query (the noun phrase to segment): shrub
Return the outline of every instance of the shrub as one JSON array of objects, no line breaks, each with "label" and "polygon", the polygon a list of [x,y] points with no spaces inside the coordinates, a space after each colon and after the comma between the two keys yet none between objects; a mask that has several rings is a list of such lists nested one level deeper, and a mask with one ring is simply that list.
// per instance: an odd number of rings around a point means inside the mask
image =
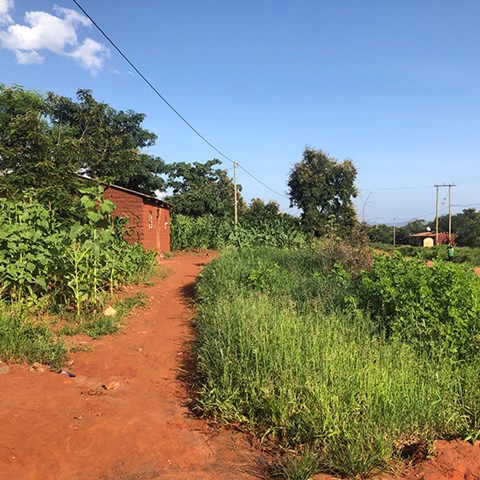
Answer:
[{"label": "shrub", "polygon": [[432,354],[445,353],[457,359],[473,358],[480,353],[480,280],[469,266],[438,262],[429,268],[425,263],[394,257],[378,257],[371,272],[364,273],[359,284],[360,305],[371,313],[373,320],[390,336],[397,336],[421,349],[426,349]]}]

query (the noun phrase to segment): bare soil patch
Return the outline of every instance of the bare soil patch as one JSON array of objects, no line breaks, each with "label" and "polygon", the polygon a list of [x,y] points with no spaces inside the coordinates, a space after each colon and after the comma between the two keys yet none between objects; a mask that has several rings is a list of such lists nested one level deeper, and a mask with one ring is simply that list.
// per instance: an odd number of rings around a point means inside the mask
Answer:
[{"label": "bare soil patch", "polygon": [[[162,261],[171,274],[151,287],[142,288],[149,298],[148,308],[135,311],[122,333],[97,340],[85,339],[85,345],[93,350],[72,354],[73,363],[65,368],[77,376],[73,377],[23,365],[0,366],[0,480],[121,480],[262,479],[264,474],[263,465],[272,459],[259,449],[244,435],[233,430],[215,429],[192,415],[187,406],[189,399],[186,383],[182,379],[187,365],[189,344],[193,337],[190,320],[194,312],[190,304],[195,279],[201,268],[212,256],[184,255]],[[393,478],[436,480],[480,479],[480,446],[466,443],[441,441],[436,444],[435,458]],[[321,475],[317,478],[334,478]]]}]

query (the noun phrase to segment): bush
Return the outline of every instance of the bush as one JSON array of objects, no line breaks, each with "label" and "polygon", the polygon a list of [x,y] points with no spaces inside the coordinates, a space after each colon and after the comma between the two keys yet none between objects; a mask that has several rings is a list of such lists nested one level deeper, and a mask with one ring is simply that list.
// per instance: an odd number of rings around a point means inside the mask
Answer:
[{"label": "bush", "polygon": [[147,252],[139,245],[129,245],[123,238],[123,229],[121,221],[110,216],[115,206],[110,202],[101,200],[101,189],[85,189],[79,203],[77,217],[83,219],[73,223],[59,218],[55,211],[35,202],[0,199],[0,222],[2,226],[0,233],[0,280],[2,287],[0,298],[11,300],[26,298],[33,304],[38,303],[40,298],[50,296],[51,306],[65,305],[74,306],[79,316],[82,309],[91,309],[102,302],[104,294],[151,272],[155,263],[155,252]]},{"label": "bush", "polygon": [[424,263],[394,257],[378,257],[371,272],[364,273],[359,284],[360,305],[371,313],[373,320],[390,336],[397,336],[421,349],[426,349],[433,355],[444,353],[460,360],[477,356],[480,351],[480,280],[469,266],[439,262],[430,267]]}]

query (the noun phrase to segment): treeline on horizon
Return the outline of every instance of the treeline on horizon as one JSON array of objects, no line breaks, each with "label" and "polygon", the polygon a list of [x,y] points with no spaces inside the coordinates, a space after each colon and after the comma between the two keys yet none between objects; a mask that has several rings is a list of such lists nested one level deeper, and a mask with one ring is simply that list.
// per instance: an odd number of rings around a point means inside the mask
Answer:
[{"label": "treeline on horizon", "polygon": [[[473,208],[468,208],[459,213],[455,214],[451,216],[451,231],[457,235],[456,241],[459,246],[470,247],[480,247],[480,212]],[[429,227],[435,233],[435,220],[429,221],[421,219],[417,219],[395,229],[395,240],[397,244],[407,244],[409,235],[426,232]],[[393,226],[389,226],[384,224],[366,225],[370,241],[376,243],[393,244]],[[448,232],[449,215],[443,215],[438,218],[438,232]]]}]

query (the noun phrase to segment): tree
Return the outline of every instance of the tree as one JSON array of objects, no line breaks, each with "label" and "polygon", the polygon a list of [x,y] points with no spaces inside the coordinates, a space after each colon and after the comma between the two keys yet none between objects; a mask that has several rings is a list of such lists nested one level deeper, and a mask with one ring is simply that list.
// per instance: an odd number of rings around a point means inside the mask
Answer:
[{"label": "tree", "polygon": [[[196,162],[192,164],[181,162],[171,164],[166,167],[168,178],[166,183],[167,187],[172,188],[174,192],[165,199],[174,204],[176,213],[194,217],[198,217],[206,215],[233,218],[234,206],[234,190],[233,181],[229,178],[226,170],[213,167],[222,163],[217,159],[213,159],[204,163]],[[246,208],[243,199],[238,195],[239,210],[242,211]],[[242,187],[237,185],[239,192]]]},{"label": "tree", "polygon": [[291,207],[296,206],[302,210],[302,223],[305,228],[317,234],[325,234],[330,223],[344,232],[356,224],[356,215],[352,199],[357,196],[357,190],[354,184],[357,172],[352,162],[348,160],[341,162],[329,156],[321,150],[306,148],[303,154],[303,159],[292,168],[288,182]]},{"label": "tree", "polygon": [[280,211],[278,202],[271,200],[266,203],[260,198],[255,198],[251,200],[251,201],[244,215],[245,220],[251,222],[249,223],[270,221],[278,219],[279,217],[284,215]]},{"label": "tree", "polygon": [[[462,246],[475,247],[480,247],[480,213],[473,208],[468,208],[457,214],[451,216],[451,220],[452,232],[456,233],[458,244]],[[448,232],[448,215],[443,215],[439,217],[439,231],[444,232]]]},{"label": "tree", "polygon": [[18,86],[8,87],[0,84],[0,194],[13,195],[28,188],[34,189],[38,199],[45,203],[52,203],[63,208],[77,189],[79,181],[75,174],[82,173],[109,183],[113,183],[152,195],[156,189],[163,189],[164,181],[159,175],[164,172],[164,162],[159,158],[149,155],[141,150],[153,145],[157,136],[141,127],[144,115],[129,111],[117,111],[105,103],[96,102],[89,90],[78,90],[77,101],[50,93],[45,96]]},{"label": "tree", "polygon": [[11,197],[23,192],[29,188],[35,189],[36,196],[45,203],[67,206],[72,193],[76,188],[77,180],[72,173],[76,171],[76,164],[75,156],[67,143],[58,142],[53,133],[48,115],[48,109],[44,98],[38,93],[26,90],[20,87],[6,87],[0,84],[0,193]]},{"label": "tree", "polygon": [[157,136],[140,126],[146,115],[130,110],[126,111],[117,111],[107,104],[96,101],[90,90],[77,90],[77,101],[49,92],[46,98],[53,129],[57,132],[59,141],[69,141],[78,155],[78,164],[81,171],[89,176],[134,190],[153,195],[155,191],[164,189],[164,181],[159,175],[165,173],[165,164],[161,159],[145,153],[142,149],[154,146]]},{"label": "tree", "polygon": [[[377,224],[375,225],[366,225],[366,230],[370,241],[376,243],[390,244],[393,243],[393,228],[384,224]],[[398,238],[395,240],[398,241]]]}]

